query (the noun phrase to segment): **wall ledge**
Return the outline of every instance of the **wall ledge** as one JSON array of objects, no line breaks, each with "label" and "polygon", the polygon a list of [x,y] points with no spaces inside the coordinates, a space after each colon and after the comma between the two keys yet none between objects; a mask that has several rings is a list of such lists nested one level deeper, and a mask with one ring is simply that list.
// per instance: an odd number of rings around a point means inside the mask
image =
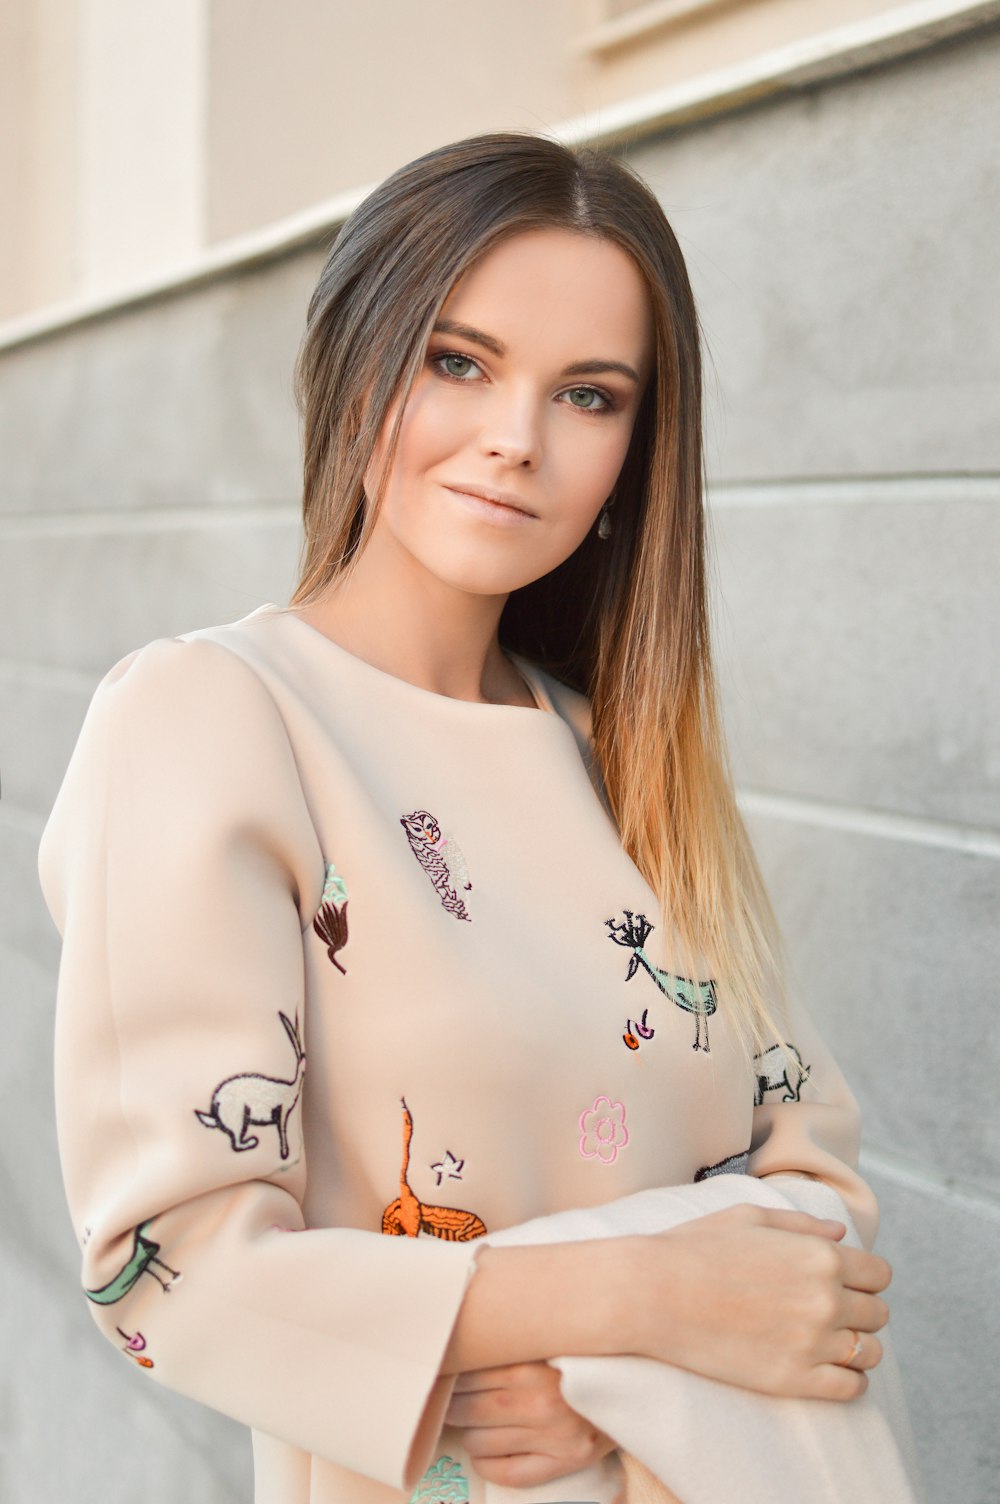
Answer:
[{"label": "wall ledge", "polygon": [[[646,136],[716,116],[772,96],[881,65],[934,46],[1000,20],[1000,0],[911,0],[879,15],[840,26],[723,68],[590,112],[552,127],[547,133],[571,145],[631,145]],[[105,293],[76,298],[0,324],[0,352],[44,339],[82,324],[110,317],[135,306],[157,301],[282,258],[311,245],[319,249],[376,184],[368,184],[336,196],[253,232],[217,244],[190,261]]]}]

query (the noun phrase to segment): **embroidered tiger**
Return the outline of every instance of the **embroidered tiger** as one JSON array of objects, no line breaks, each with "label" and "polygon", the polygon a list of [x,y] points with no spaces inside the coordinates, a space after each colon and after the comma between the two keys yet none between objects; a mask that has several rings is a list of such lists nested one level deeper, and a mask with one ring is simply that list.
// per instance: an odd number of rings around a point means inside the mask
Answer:
[{"label": "embroidered tiger", "polygon": [[431,881],[445,910],[461,920],[471,920],[471,916],[458,890],[470,891],[472,887],[463,853],[454,838],[445,835],[435,817],[425,810],[417,810],[400,818],[412,851]]}]

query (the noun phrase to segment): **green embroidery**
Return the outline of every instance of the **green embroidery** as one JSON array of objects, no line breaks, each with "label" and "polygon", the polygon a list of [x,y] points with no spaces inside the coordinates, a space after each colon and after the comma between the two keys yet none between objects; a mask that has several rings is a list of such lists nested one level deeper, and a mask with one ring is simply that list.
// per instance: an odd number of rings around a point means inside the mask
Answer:
[{"label": "green embroidery", "polygon": [[[677,1007],[693,1015],[696,1021],[694,1049],[709,1052],[708,1019],[717,1011],[718,1001],[715,982],[698,982],[676,976],[653,963],[642,948],[654,927],[645,914],[624,910],[624,920],[609,919],[605,921],[610,939],[632,951],[627,970],[625,980],[631,980],[641,966],[656,985]],[[628,1029],[624,1037],[626,1045],[633,1050],[639,1047],[634,1035],[631,1043]]]},{"label": "green embroidery", "polygon": [[346,885],[343,879],[337,872],[333,863],[327,863],[325,881],[321,903],[338,903],[347,899],[348,895]]},{"label": "green embroidery", "polygon": [[[107,1305],[116,1303],[131,1291],[143,1274],[148,1274],[154,1277],[166,1293],[183,1277],[179,1272],[170,1268],[159,1258],[160,1244],[146,1234],[153,1219],[149,1219],[133,1231],[133,1251],[129,1260],[112,1280],[102,1287],[85,1291],[88,1298],[96,1304]],[[166,1280],[154,1269],[153,1264],[165,1270],[170,1277]]]},{"label": "green embroidery", "polygon": [[325,863],[325,882],[319,909],[313,920],[313,927],[326,946],[329,959],[346,976],[346,968],[337,958],[337,953],[345,948],[348,940],[348,920],[347,916],[348,898],[347,888],[343,878],[337,873],[333,863]]},{"label": "green embroidery", "polygon": [[469,1504],[469,1485],[460,1465],[448,1456],[442,1456],[427,1471],[411,1497],[409,1504]]}]

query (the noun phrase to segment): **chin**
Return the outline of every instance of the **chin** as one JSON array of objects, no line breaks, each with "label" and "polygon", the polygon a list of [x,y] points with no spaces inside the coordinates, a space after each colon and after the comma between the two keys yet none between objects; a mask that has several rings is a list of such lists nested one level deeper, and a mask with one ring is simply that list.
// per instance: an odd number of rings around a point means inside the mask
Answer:
[{"label": "chin", "polygon": [[496,552],[486,553],[475,559],[467,555],[450,561],[439,552],[430,558],[417,557],[427,571],[452,588],[474,595],[492,596],[507,595],[549,572],[559,561],[548,564],[538,560],[537,556],[521,560],[498,557]]}]

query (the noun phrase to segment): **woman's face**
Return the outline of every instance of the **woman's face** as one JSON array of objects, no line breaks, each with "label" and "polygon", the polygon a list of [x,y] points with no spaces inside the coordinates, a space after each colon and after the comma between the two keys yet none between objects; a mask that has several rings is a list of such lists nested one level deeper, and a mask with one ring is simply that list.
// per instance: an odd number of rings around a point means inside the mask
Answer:
[{"label": "woman's face", "polygon": [[[652,324],[644,281],[630,257],[611,242],[560,228],[517,234],[488,253],[459,280],[446,301],[407,404],[376,530],[386,529],[400,548],[438,578],[473,594],[506,594],[551,571],[572,553],[591,528],[621,469],[652,360]],[[370,490],[383,459],[393,408],[365,479]]]}]

